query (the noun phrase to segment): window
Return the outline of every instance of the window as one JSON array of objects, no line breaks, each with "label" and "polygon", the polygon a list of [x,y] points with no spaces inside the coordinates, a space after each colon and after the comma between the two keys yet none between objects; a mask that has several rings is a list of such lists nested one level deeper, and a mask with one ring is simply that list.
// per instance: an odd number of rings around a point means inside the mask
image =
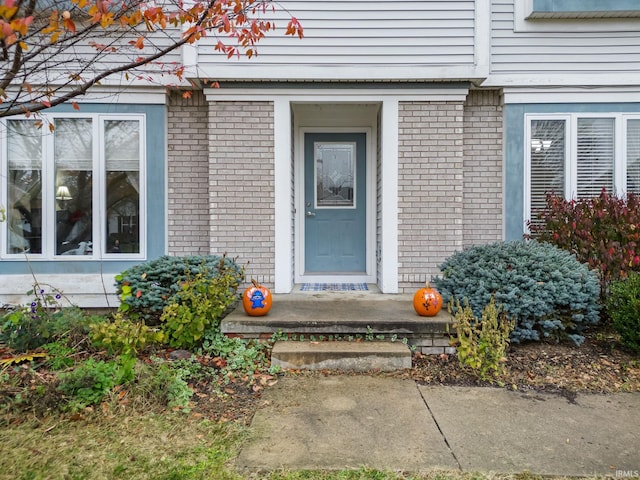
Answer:
[{"label": "window", "polygon": [[638,16],[640,9],[637,0],[530,0],[530,5],[529,9],[530,13],[529,18],[593,18],[616,17],[629,17]]},{"label": "window", "polygon": [[527,127],[525,154],[526,167],[525,182],[525,218],[535,220],[535,213],[545,207],[547,193],[563,194],[567,199],[599,196],[603,188],[622,196],[627,192],[640,193],[640,116],[622,114],[608,115],[567,114],[563,115],[527,115],[525,123]]},{"label": "window", "polygon": [[637,0],[514,0],[513,4],[514,10],[514,32],[554,32],[558,33],[577,32],[621,32],[636,31],[638,27],[638,19],[640,15],[640,5]]},{"label": "window", "polygon": [[145,215],[143,186],[144,146],[144,115],[63,115],[51,114],[44,117],[45,126],[40,128],[36,121],[22,118],[6,120],[3,126],[3,148],[7,161],[3,163],[6,195],[0,202],[7,205],[7,221],[3,227],[2,255],[9,256],[28,254],[34,258],[50,259],[95,258],[139,258],[143,257]]}]

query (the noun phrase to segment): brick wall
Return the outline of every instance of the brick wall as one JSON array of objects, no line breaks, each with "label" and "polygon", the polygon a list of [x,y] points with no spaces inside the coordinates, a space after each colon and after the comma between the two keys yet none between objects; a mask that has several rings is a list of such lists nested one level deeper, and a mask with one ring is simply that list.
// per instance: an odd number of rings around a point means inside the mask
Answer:
[{"label": "brick wall", "polygon": [[503,154],[502,99],[499,91],[489,91],[471,90],[467,98],[464,113],[464,143],[463,240],[464,246],[488,243],[502,239],[503,186],[502,179],[502,162]]},{"label": "brick wall", "polygon": [[270,287],[274,284],[275,219],[274,210],[274,151],[273,104],[269,102],[218,101],[209,103],[209,201],[211,209],[210,222],[210,251],[217,253],[227,252],[229,256],[237,257],[240,264],[250,263],[246,266],[247,278],[254,278]]},{"label": "brick wall", "polygon": [[205,254],[209,252],[209,233],[208,162],[208,107],[202,92],[194,92],[191,99],[183,99],[180,93],[173,93],[169,96],[168,107],[168,250],[171,255]]},{"label": "brick wall", "polygon": [[399,288],[401,292],[411,292],[427,279],[439,273],[437,265],[454,252],[462,248],[463,142],[463,104],[456,102],[400,102],[399,107],[399,214],[398,222],[399,262]]}]

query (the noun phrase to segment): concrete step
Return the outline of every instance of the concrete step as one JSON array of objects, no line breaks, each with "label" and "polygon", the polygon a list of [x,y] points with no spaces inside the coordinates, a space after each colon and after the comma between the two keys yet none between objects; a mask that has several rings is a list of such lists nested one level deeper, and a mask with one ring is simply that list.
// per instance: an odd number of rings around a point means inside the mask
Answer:
[{"label": "concrete step", "polygon": [[412,295],[350,292],[343,293],[301,293],[273,295],[273,307],[268,315],[260,317],[250,317],[239,307],[221,321],[221,331],[227,335],[236,337],[268,339],[275,333],[283,334],[294,341],[303,337],[308,340],[329,340],[364,339],[372,335],[376,340],[391,341],[396,340],[401,341],[405,340],[419,352],[426,354],[454,353],[455,349],[449,345],[450,332],[454,331],[452,327],[452,318],[444,307],[436,317],[422,317],[416,314],[413,308]]},{"label": "concrete step", "polygon": [[280,341],[275,343],[272,352],[272,365],[276,365],[284,369],[306,369],[310,370],[329,369],[336,369],[361,372],[370,370],[389,371],[411,368],[411,353],[409,347],[399,342],[376,342],[368,341],[360,342],[334,341],[316,342]]}]

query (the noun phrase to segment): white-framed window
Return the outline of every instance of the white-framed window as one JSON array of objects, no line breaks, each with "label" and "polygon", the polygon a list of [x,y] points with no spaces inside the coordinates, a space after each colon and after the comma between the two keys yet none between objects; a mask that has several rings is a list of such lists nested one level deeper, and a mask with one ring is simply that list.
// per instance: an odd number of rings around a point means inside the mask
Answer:
[{"label": "white-framed window", "polygon": [[640,115],[626,114],[602,114],[573,113],[569,114],[525,115],[525,173],[524,177],[525,219],[535,221],[536,212],[545,208],[547,192],[562,195],[567,199],[572,199],[598,196],[604,188],[618,196],[631,192],[640,194]]},{"label": "white-framed window", "polygon": [[24,258],[25,253],[35,260],[109,259],[144,258],[146,241],[145,168],[145,116],[140,114],[73,114],[47,113],[40,119],[17,117],[6,119],[0,125],[0,204],[6,205],[7,221],[0,225],[0,255],[4,258]]}]

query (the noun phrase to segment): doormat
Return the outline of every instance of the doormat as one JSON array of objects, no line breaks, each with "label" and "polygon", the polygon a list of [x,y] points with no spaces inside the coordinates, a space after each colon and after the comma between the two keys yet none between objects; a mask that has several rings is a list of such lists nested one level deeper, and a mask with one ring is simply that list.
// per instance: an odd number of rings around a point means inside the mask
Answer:
[{"label": "doormat", "polygon": [[304,283],[301,287],[301,291],[368,291],[368,287],[366,283]]}]

